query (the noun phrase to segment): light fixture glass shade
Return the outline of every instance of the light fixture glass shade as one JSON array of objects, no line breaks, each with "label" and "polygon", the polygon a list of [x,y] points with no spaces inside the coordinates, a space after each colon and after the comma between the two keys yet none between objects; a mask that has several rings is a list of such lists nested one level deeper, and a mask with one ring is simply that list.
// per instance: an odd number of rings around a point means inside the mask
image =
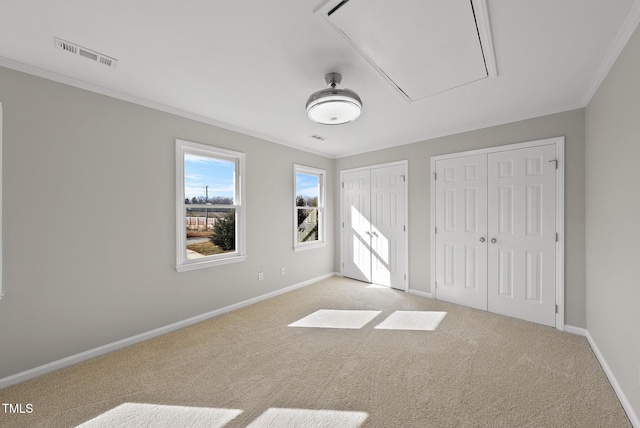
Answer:
[{"label": "light fixture glass shade", "polygon": [[362,102],[360,98],[354,91],[347,89],[341,89],[329,88],[313,93],[308,99],[306,105],[307,112],[310,119],[318,123],[332,125],[344,124],[353,121],[361,114]]}]

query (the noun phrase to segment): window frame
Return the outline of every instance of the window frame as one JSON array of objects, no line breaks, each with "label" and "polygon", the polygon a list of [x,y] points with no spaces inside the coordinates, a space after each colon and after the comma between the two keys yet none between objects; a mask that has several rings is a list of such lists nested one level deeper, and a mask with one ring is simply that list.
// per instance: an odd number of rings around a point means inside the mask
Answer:
[{"label": "window frame", "polygon": [[[298,164],[293,164],[293,247],[294,251],[300,251],[318,248],[326,246],[326,212],[325,201],[326,179],[326,170],[322,169]],[[317,208],[319,220],[318,223],[318,240],[311,242],[298,242],[298,225],[297,223],[298,209],[302,208],[296,205],[297,189],[297,174],[303,174],[316,176],[319,178],[318,183],[318,206],[309,208]]]},{"label": "window frame", "polygon": [[[244,184],[245,180],[245,154],[239,152],[185,140],[176,139],[176,272],[182,272],[239,262],[246,260],[246,210]],[[184,187],[185,181],[184,172],[184,162],[186,154],[234,162],[234,182],[235,192],[234,205],[204,205],[203,208],[211,207],[234,208],[236,213],[235,229],[235,251],[226,253],[208,256],[196,259],[186,259],[186,208]],[[193,207],[198,208],[202,204],[197,204]]]}]

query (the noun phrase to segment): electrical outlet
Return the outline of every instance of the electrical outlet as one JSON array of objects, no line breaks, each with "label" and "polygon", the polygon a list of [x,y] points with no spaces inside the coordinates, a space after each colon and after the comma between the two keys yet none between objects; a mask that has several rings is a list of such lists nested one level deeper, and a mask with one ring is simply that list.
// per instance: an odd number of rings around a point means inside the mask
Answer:
[{"label": "electrical outlet", "polygon": [[261,281],[264,279],[264,275],[262,271],[261,271],[259,272],[258,273],[258,280]]},{"label": "electrical outlet", "polygon": [[286,272],[285,267],[281,267],[281,275],[282,275],[284,276]]}]

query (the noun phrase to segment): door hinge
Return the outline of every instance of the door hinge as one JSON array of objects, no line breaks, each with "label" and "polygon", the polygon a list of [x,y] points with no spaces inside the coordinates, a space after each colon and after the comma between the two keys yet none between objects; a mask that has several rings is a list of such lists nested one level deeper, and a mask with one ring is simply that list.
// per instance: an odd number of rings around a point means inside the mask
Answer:
[{"label": "door hinge", "polygon": [[401,175],[403,182],[406,182],[406,176],[405,175]]},{"label": "door hinge", "polygon": [[342,228],[344,228],[344,222],[342,222]]},{"label": "door hinge", "polygon": [[344,188],[344,182],[341,183],[342,188]]},{"label": "door hinge", "polygon": [[555,237],[556,242],[560,241],[559,240],[559,234],[557,233],[556,232]]},{"label": "door hinge", "polygon": [[407,232],[406,231],[406,226],[407,225],[403,226],[403,231]]},{"label": "door hinge", "polygon": [[437,173],[435,172],[433,173],[434,177],[434,181],[437,181]]},{"label": "door hinge", "polygon": [[406,282],[407,278],[407,276],[405,273],[404,275],[404,279]]},{"label": "door hinge", "polygon": [[556,303],[555,308],[555,312],[557,315],[558,311],[558,306]]},{"label": "door hinge", "polygon": [[438,230],[437,231],[437,227],[435,227],[435,232],[434,230],[435,234],[437,234]]},{"label": "door hinge", "polygon": [[344,268],[344,262],[342,262],[341,266],[342,264],[342,268]]},{"label": "door hinge", "polygon": [[438,284],[436,280],[435,283],[435,288],[438,288]]}]

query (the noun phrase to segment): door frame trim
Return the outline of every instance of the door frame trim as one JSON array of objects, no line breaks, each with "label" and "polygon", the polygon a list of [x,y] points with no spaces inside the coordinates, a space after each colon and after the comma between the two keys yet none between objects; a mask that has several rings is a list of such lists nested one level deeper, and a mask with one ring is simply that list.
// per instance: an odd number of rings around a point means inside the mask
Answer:
[{"label": "door frame trim", "polygon": [[344,225],[343,208],[343,191],[344,175],[350,173],[366,170],[396,166],[400,165],[404,166],[405,179],[404,194],[404,222],[406,226],[404,244],[404,272],[403,291],[407,292],[409,289],[409,229],[410,229],[408,220],[409,218],[408,208],[409,202],[409,195],[408,191],[409,183],[409,167],[408,160],[401,160],[392,162],[370,165],[359,167],[341,170],[338,184],[339,188],[340,200],[339,204],[340,210],[339,223],[338,227],[340,231],[339,235],[340,249],[340,275],[343,276],[344,257],[343,234]]},{"label": "door frame trim", "polygon": [[533,147],[551,145],[555,145],[557,163],[556,186],[556,229],[558,236],[556,243],[556,300],[557,310],[555,320],[557,330],[564,331],[565,317],[565,269],[564,265],[565,243],[565,223],[564,219],[565,211],[565,136],[560,136],[545,139],[478,149],[433,156],[430,159],[430,215],[431,219],[430,238],[430,293],[433,298],[438,298],[435,285],[436,279],[435,269],[436,263],[435,257],[436,247],[436,241],[434,235],[436,224],[435,190],[436,182],[433,178],[436,161],[460,157],[514,150]]}]

